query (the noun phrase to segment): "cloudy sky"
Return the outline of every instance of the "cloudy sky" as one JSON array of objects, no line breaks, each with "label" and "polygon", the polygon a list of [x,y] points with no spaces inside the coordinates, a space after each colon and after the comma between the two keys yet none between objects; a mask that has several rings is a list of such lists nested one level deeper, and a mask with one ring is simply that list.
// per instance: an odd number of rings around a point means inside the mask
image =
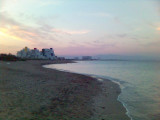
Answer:
[{"label": "cloudy sky", "polygon": [[0,53],[11,53],[15,54],[19,50],[26,46],[30,48],[35,48],[35,47],[40,49],[53,47],[57,55],[86,55],[109,54],[120,54],[130,55],[134,54],[145,55],[160,55],[160,4],[159,0],[0,0]]}]

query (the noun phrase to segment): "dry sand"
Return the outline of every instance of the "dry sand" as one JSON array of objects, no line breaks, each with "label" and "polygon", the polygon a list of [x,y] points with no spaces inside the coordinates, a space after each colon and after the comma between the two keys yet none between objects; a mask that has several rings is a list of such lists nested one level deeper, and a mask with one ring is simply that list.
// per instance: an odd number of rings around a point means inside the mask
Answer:
[{"label": "dry sand", "polygon": [[88,76],[73,73],[63,72],[42,67],[43,64],[56,63],[65,63],[71,61],[55,61],[55,62],[35,60],[36,61],[27,61],[11,62],[9,63],[0,61],[0,120],[130,120],[126,115],[126,111],[120,102],[117,101],[117,97],[120,93],[120,89],[118,85],[108,80],[104,80],[104,82],[97,81],[96,79]]}]

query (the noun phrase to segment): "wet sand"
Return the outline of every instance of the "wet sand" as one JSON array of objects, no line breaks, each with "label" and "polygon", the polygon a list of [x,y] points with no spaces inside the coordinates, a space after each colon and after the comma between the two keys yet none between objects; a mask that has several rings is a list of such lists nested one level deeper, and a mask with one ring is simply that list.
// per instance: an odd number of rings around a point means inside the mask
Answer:
[{"label": "wet sand", "polygon": [[35,60],[36,61],[27,61],[9,62],[4,62],[0,61],[0,120],[62,120],[129,120],[125,109],[119,101],[117,101],[117,98],[120,93],[120,89],[118,85],[108,80],[104,80],[103,82],[99,81],[95,78],[83,75],[55,70],[51,69],[43,68],[42,65],[47,64],[56,63],[60,63],[73,62],[71,61],[54,61],[56,62]]}]

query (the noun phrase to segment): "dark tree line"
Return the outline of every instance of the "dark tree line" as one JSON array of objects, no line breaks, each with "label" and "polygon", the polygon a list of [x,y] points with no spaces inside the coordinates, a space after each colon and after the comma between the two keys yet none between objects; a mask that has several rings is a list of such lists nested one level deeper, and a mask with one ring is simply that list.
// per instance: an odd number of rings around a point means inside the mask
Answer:
[{"label": "dark tree line", "polygon": [[10,54],[0,54],[0,60],[3,61],[22,61],[23,60],[24,62],[24,59],[19,58],[14,55]]}]

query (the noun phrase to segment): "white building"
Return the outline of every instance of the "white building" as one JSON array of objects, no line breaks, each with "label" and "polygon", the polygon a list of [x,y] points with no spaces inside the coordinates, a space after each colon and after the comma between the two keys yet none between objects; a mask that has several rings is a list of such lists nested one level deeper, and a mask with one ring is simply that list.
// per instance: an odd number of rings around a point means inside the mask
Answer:
[{"label": "white building", "polygon": [[54,52],[52,48],[48,49],[42,49],[42,52],[40,51],[36,48],[35,48],[31,50],[28,48],[26,47],[20,51],[17,52],[17,57],[29,59],[49,59],[53,60],[56,59]]},{"label": "white building", "polygon": [[56,58],[54,52],[52,48],[48,49],[42,49],[42,53],[44,57],[45,56],[47,59],[51,59],[52,60]]},{"label": "white building", "polygon": [[24,58],[29,58],[30,56],[30,49],[26,47],[20,51],[17,52],[17,57]]},{"label": "white building", "polygon": [[92,56],[82,56],[82,60],[92,60]]},{"label": "white building", "polygon": [[30,58],[33,59],[45,59],[45,58],[40,51],[36,48],[34,48],[34,49],[30,51]]}]

